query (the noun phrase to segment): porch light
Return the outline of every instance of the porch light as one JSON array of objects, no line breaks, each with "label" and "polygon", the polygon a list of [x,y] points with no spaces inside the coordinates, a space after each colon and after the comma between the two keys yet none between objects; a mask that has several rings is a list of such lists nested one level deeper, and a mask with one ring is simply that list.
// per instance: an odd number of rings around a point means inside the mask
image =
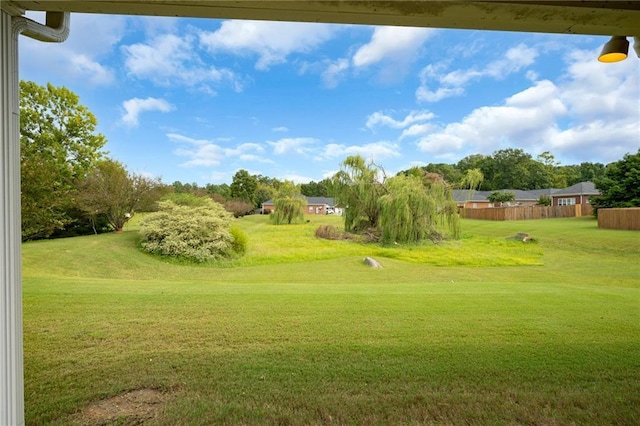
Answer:
[{"label": "porch light", "polygon": [[623,60],[627,58],[628,53],[629,43],[625,36],[612,36],[612,38],[605,44],[599,57],[598,58],[599,62],[609,63],[618,62]]}]

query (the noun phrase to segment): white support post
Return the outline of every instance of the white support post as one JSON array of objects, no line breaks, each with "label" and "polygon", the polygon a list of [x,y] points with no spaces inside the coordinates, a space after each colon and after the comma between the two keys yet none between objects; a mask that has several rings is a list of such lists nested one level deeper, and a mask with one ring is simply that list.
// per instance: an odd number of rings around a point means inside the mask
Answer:
[{"label": "white support post", "polygon": [[21,267],[20,172],[19,119],[18,32],[14,31],[11,15],[0,9],[0,244],[0,425],[24,425],[24,402],[22,308]]}]

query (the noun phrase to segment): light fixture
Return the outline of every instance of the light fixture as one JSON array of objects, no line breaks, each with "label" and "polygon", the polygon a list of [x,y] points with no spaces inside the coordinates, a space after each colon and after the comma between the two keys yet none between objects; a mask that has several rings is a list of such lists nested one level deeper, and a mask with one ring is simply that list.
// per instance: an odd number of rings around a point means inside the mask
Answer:
[{"label": "light fixture", "polygon": [[634,42],[633,47],[639,59],[640,57],[640,38],[639,36],[635,36],[634,38]]},{"label": "light fixture", "polygon": [[611,40],[607,42],[604,46],[600,55],[597,59],[601,62],[609,63],[622,61],[627,58],[628,53],[629,43],[625,36],[612,36]]}]

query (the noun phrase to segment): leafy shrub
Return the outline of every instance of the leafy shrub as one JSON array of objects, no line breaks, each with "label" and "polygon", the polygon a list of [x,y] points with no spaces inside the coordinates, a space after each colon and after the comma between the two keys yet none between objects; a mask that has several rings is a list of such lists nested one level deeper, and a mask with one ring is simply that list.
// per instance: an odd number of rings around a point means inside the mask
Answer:
[{"label": "leafy shrub", "polygon": [[246,252],[248,241],[247,235],[238,227],[233,226],[231,227],[232,241],[232,249],[236,254],[241,255],[245,254]]},{"label": "leafy shrub", "polygon": [[537,204],[541,206],[551,206],[552,204],[552,200],[550,196],[545,194],[541,194],[539,198]]},{"label": "leafy shrub", "polygon": [[[165,256],[184,258],[197,262],[202,262],[231,257],[234,253],[234,236],[231,230],[231,215],[219,204],[209,199],[204,198],[203,204],[194,206],[177,204],[172,201],[163,201],[158,204],[159,211],[149,215],[140,223],[141,247],[148,252]],[[242,246],[243,242],[237,242],[236,247]]]},{"label": "leafy shrub", "polygon": [[515,201],[515,193],[508,191],[495,191],[490,194],[487,198],[491,203],[506,203]]},{"label": "leafy shrub", "polygon": [[331,240],[344,240],[353,239],[353,235],[345,232],[340,231],[339,229],[332,225],[322,225],[316,229],[315,234],[316,237],[319,238]]},{"label": "leafy shrub", "polygon": [[243,200],[236,199],[234,200],[230,200],[224,203],[224,207],[228,212],[232,213],[234,217],[238,218],[246,215],[251,213],[254,209],[253,205]]}]

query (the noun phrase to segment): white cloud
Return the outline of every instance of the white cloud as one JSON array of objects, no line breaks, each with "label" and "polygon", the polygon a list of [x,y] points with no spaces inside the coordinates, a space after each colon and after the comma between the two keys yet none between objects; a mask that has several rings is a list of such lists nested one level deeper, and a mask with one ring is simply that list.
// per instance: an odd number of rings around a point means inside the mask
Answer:
[{"label": "white cloud", "polygon": [[[446,73],[444,72],[448,65],[444,62],[437,64],[430,64],[421,70],[420,77],[421,84],[416,91],[416,99],[421,102],[437,102],[448,97],[459,96],[464,93],[464,88],[470,81],[488,77],[498,80],[503,79],[512,74],[520,71],[533,64],[538,56],[538,50],[522,43],[509,49],[502,58],[488,63],[482,68],[459,69]],[[527,72],[527,77],[531,79],[533,74]]]},{"label": "white cloud", "polygon": [[291,152],[301,155],[306,155],[310,153],[311,149],[308,145],[315,145],[319,141],[314,138],[284,138],[277,141],[268,141],[267,143],[273,147],[274,153],[279,155]]},{"label": "white cloud", "polygon": [[212,52],[227,51],[242,55],[249,54],[256,54],[259,58],[256,64],[256,69],[265,70],[272,65],[285,62],[289,54],[296,53],[306,53],[333,37],[336,27],[326,24],[235,20],[223,21],[221,28],[214,32],[200,32],[200,43]]},{"label": "white cloud", "polygon": [[[59,80],[75,83],[82,82],[92,85],[111,85],[115,80],[115,73],[114,69],[104,64],[113,52],[115,46],[120,40],[124,32],[128,18],[120,16],[102,16],[90,14],[71,14],[71,31],[68,39],[63,43],[45,43],[25,37],[19,37],[20,49],[20,59],[21,77],[28,79],[49,81],[53,75]],[[42,21],[38,14],[28,12],[27,16],[38,21]],[[85,35],[92,34],[91,38]],[[46,67],[41,66],[46,63]]]},{"label": "white cloud", "polygon": [[557,120],[568,112],[566,107],[558,97],[557,87],[551,82],[545,80],[505,100],[504,105],[492,107],[486,106],[475,109],[459,123],[451,123],[438,132],[425,136],[419,140],[418,146],[422,151],[437,155],[458,151],[465,147],[475,149],[475,152],[484,153],[497,147],[506,146],[522,147],[538,143],[544,140],[545,134],[554,127]]},{"label": "white cloud", "polygon": [[434,125],[430,123],[425,123],[421,124],[414,124],[404,130],[403,131],[399,138],[401,140],[407,137],[415,137],[423,135],[434,129]]},{"label": "white cloud", "polygon": [[548,150],[558,157],[574,161],[593,161],[605,163],[619,159],[627,152],[636,152],[640,143],[638,127],[640,123],[640,64],[636,61],[627,61],[616,64],[602,64],[596,61],[597,52],[573,51],[564,59],[567,63],[564,74],[556,83],[546,80],[534,82],[532,86],[509,97],[499,106],[486,106],[475,109],[460,121],[451,123],[421,138],[418,143],[419,149],[439,158],[455,158],[472,153],[488,154],[496,149],[507,147],[517,147],[532,153],[538,153]]},{"label": "white cloud", "polygon": [[188,158],[186,162],[181,164],[181,166],[188,167],[200,166],[205,167],[217,166],[231,159],[237,159],[247,162],[273,163],[273,161],[264,157],[264,146],[254,143],[244,143],[232,148],[219,146],[218,142],[227,142],[228,138],[219,138],[214,140],[196,139],[174,133],[170,133],[166,135],[172,142],[180,144],[180,147],[173,152],[177,155]]},{"label": "white cloud", "polygon": [[277,132],[287,133],[290,130],[286,127],[284,126],[280,126],[278,127],[272,128],[272,131]]},{"label": "white cloud", "polygon": [[405,62],[410,62],[414,60],[416,56],[416,52],[435,30],[427,28],[393,27],[386,26],[375,28],[370,42],[359,48],[353,56],[352,61],[354,68],[367,67],[380,62],[389,60]]},{"label": "white cloud", "polygon": [[563,84],[563,98],[571,107],[574,112],[585,118],[600,119],[610,122],[619,120],[621,117],[630,116],[640,121],[638,113],[640,106],[640,61],[633,59],[611,64],[603,64],[594,59],[598,56],[599,51],[589,51],[577,50],[570,53],[567,58],[569,63]]},{"label": "white cloud", "polygon": [[296,184],[304,184],[308,183],[314,179],[310,177],[306,176],[299,175],[294,173],[289,173],[291,174],[286,174],[282,176],[278,179],[282,181],[286,180],[294,182]]},{"label": "white cloud", "polygon": [[165,100],[151,97],[145,98],[147,99],[133,98],[122,103],[125,113],[122,117],[122,121],[129,126],[137,126],[139,122],[138,118],[141,113],[147,111],[154,111],[167,112],[171,111],[175,108]]},{"label": "white cloud", "polygon": [[560,97],[570,110],[571,123],[565,130],[558,130],[552,137],[545,141],[545,149],[571,159],[591,158],[604,163],[620,159],[625,153],[636,152],[640,146],[640,88],[640,62],[629,60],[613,64],[604,64],[597,61],[598,51],[575,50],[567,56],[568,68],[560,84]]},{"label": "white cloud", "polygon": [[339,170],[337,169],[335,170],[327,171],[322,174],[322,178],[324,179],[328,179],[333,177]]},{"label": "white cloud", "polygon": [[392,158],[400,156],[399,148],[397,144],[384,141],[360,145],[354,145],[348,146],[341,144],[326,144],[324,151],[324,157],[332,158],[343,157],[357,154],[369,159],[377,161],[387,158]]},{"label": "white cloud", "polygon": [[435,116],[433,113],[426,110],[421,110],[419,111],[412,111],[401,121],[393,119],[393,118],[379,111],[372,114],[367,118],[366,127],[371,129],[377,126],[385,126],[398,129],[407,127],[413,124],[430,120]]},{"label": "white cloud", "polygon": [[418,88],[416,92],[416,97],[418,101],[425,102],[437,102],[443,99],[450,97],[459,96],[464,93],[464,89],[460,87],[452,88],[448,88],[440,87],[433,91],[432,91],[427,87],[423,85]]},{"label": "white cloud", "polygon": [[129,75],[142,79],[148,79],[160,86],[167,86],[178,84],[189,86],[200,86],[205,92],[214,93],[208,85],[212,83],[218,85],[225,83],[237,91],[241,91],[243,85],[240,78],[234,74],[231,70],[208,65],[202,60],[194,47],[195,37],[188,35],[182,37],[172,34],[163,34],[156,36],[147,42],[134,44],[122,47],[125,57],[125,66]]},{"label": "white cloud", "polygon": [[319,68],[322,81],[327,88],[334,88],[352,71],[357,72],[375,65],[379,66],[377,70],[379,80],[385,82],[395,81],[405,75],[409,65],[417,59],[422,45],[436,30],[424,28],[420,28],[379,26],[374,28],[370,41],[357,49],[353,55],[333,60],[326,60],[313,64],[303,63],[299,72],[304,73],[309,70],[315,70]]},{"label": "white cloud", "polygon": [[335,61],[331,61],[325,70],[322,72],[321,77],[324,83],[327,88],[335,88],[347,72],[349,68],[349,60],[345,58],[341,58]]}]

